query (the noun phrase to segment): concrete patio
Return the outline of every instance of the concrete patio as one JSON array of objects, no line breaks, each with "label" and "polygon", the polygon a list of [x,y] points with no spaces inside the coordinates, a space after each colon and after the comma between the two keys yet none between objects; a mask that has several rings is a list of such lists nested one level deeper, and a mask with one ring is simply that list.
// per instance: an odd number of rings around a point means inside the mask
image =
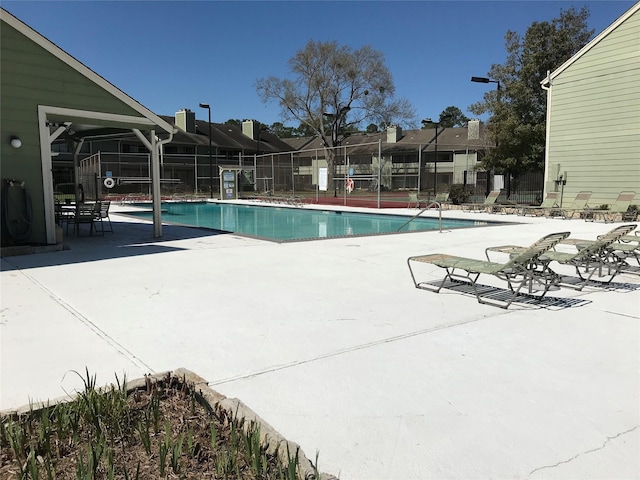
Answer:
[{"label": "concrete patio", "polygon": [[[216,234],[192,228],[165,225],[163,239],[153,239],[153,226],[118,214],[120,207],[113,205],[111,215],[115,233],[91,237],[66,237],[64,251],[2,258],[2,288],[0,409],[9,409],[35,401],[55,398],[82,389],[82,381],[74,372],[94,372],[102,385],[126,374],[128,378],[184,367],[207,379],[212,388],[229,397],[239,398],[287,438],[300,444],[310,459],[319,451],[319,469],[346,480],[470,479],[636,479],[640,472],[640,275],[620,275],[609,289],[588,286],[581,292],[565,289],[550,292],[549,296],[574,300],[549,309],[517,304],[506,310],[479,304],[474,297],[446,290],[438,294],[415,289],[405,262],[409,256],[437,252],[483,258],[485,247],[507,243],[527,245],[550,232],[571,231],[574,237],[591,239],[611,229],[611,224],[478,213],[449,212],[447,216],[517,222],[484,228],[324,240],[280,244],[229,234]],[[434,267],[425,275],[440,279],[443,272]],[[415,210],[395,209],[391,212],[414,214]]]}]

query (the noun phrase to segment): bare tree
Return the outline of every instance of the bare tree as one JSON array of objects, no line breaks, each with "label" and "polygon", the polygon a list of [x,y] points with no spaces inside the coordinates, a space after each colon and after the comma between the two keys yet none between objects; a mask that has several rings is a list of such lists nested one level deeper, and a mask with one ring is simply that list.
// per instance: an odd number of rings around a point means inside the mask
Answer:
[{"label": "bare tree", "polygon": [[347,46],[341,46],[336,42],[318,42],[311,40],[288,61],[292,78],[284,79],[273,77],[259,79],[256,83],[256,90],[264,103],[277,101],[282,109],[283,121],[291,120],[298,121],[321,139],[326,151],[330,185],[333,181],[335,150],[344,138],[344,131],[366,122],[389,124],[414,124],[415,112],[407,100],[393,98],[395,90],[391,73],[385,65],[383,54],[367,45],[355,51]]}]

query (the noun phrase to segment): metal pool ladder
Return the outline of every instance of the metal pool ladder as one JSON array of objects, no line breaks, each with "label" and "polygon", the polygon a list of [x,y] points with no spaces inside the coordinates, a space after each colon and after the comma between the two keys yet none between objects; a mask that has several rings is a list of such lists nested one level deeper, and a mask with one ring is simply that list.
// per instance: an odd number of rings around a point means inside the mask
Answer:
[{"label": "metal pool ladder", "polygon": [[398,228],[398,232],[411,222],[420,216],[424,212],[433,206],[437,206],[439,211],[439,232],[442,233],[442,208],[440,202],[430,202],[426,207],[422,209],[415,215]]}]

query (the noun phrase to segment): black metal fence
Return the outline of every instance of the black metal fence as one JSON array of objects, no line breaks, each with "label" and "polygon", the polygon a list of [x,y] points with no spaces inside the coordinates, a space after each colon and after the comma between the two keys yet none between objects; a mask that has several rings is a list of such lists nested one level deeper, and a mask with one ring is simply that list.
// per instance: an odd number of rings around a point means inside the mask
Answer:
[{"label": "black metal fence", "polygon": [[[187,194],[199,196],[208,194],[211,188],[216,195],[220,190],[219,167],[233,165],[241,168],[239,179],[240,194],[271,193],[302,194],[316,191],[319,180],[319,168],[327,165],[324,149],[246,156],[241,154],[235,159],[214,158],[211,166],[208,156],[194,155],[165,154],[160,158],[161,195]],[[335,158],[334,183],[326,188],[330,193],[344,191],[347,178],[352,182],[354,193],[385,191],[405,192],[409,190],[433,194],[435,173],[427,158],[420,160],[417,154],[385,156],[378,162],[377,154],[360,154],[352,152],[352,147],[338,147]],[[123,195],[132,194],[151,195],[151,161],[149,153],[131,154],[101,152],[81,160],[76,181],[73,166],[66,166],[53,170],[54,192],[58,185],[64,185],[64,191],[82,184],[86,200],[98,199],[107,194]],[[543,172],[529,172],[512,176],[495,176],[471,166],[461,175],[451,161],[438,161],[438,193],[447,192],[453,184],[465,184],[473,202],[482,202],[490,190],[499,188],[503,191],[499,200],[523,204],[539,204],[543,198],[544,179]]]}]

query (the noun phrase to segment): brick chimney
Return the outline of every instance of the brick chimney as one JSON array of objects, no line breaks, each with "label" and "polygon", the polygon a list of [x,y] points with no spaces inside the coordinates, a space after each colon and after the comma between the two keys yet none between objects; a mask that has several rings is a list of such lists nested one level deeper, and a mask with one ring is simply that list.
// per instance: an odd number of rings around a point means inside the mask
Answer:
[{"label": "brick chimney", "polygon": [[389,125],[387,128],[387,143],[396,143],[403,137],[402,130],[400,126],[393,125]]},{"label": "brick chimney", "polygon": [[243,120],[242,125],[242,133],[246,136],[250,137],[253,140],[258,140],[258,136],[260,131],[260,123],[256,120]]},{"label": "brick chimney", "polygon": [[190,110],[185,108],[175,113],[175,120],[176,126],[189,133],[195,133],[195,113]]},{"label": "brick chimney", "polygon": [[480,120],[476,119],[473,119],[468,121],[468,140],[478,140],[480,137]]}]

